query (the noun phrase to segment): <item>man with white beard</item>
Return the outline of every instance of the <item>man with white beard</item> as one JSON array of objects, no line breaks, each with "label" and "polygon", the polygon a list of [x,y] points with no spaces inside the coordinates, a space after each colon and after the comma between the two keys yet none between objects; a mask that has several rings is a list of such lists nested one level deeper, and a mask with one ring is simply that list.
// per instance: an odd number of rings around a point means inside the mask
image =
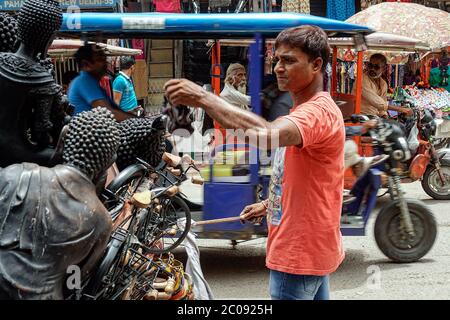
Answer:
[{"label": "man with white beard", "polygon": [[225,82],[225,86],[220,95],[220,97],[227,101],[229,103],[235,106],[246,110],[250,109],[249,105],[251,100],[250,96],[246,95],[246,71],[244,66],[238,63],[234,63],[229,65],[226,74]]}]

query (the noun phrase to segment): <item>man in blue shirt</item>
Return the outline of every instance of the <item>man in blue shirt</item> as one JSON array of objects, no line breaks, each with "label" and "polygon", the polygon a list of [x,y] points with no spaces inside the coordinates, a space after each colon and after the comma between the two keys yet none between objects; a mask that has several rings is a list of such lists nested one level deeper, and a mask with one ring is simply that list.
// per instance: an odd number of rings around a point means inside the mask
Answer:
[{"label": "man in blue shirt", "polygon": [[75,115],[81,112],[89,110],[98,107],[104,107],[111,111],[117,121],[122,121],[129,118],[135,117],[133,114],[125,112],[119,109],[100,86],[99,81],[106,74],[107,66],[106,56],[103,49],[94,44],[86,44],[76,52],[75,57],[80,68],[81,72],[71,83],[68,92],[68,97],[69,101],[75,108]]},{"label": "man in blue shirt", "polygon": [[131,77],[134,73],[136,63],[134,57],[125,56],[120,59],[120,66],[121,70],[119,74],[115,79],[113,83],[114,101],[123,111],[128,112],[135,114],[139,111],[143,112],[143,109],[138,105],[134,87]]}]

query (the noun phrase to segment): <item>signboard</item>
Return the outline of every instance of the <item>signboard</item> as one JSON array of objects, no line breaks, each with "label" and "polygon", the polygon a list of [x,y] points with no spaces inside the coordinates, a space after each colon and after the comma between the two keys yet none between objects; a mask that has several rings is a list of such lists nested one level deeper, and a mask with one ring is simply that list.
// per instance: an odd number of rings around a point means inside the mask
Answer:
[{"label": "signboard", "polygon": [[145,59],[145,43],[143,39],[132,39],[132,48],[134,49],[138,49],[142,50],[142,54],[134,57],[137,60],[141,60]]},{"label": "signboard", "polygon": [[[106,8],[115,7],[118,1],[119,0],[57,0],[60,4],[63,10],[69,7],[74,6],[81,8],[79,9],[100,8]],[[26,0],[0,0],[0,11],[18,11]]]}]

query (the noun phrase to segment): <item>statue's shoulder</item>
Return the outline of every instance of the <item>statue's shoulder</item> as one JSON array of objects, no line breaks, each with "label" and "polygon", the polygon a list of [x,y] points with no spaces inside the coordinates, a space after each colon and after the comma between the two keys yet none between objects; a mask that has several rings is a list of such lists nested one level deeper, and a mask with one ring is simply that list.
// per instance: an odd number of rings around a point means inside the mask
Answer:
[{"label": "statue's shoulder", "polygon": [[39,62],[27,59],[14,53],[0,53],[0,76],[4,77],[11,81],[16,82],[32,85],[40,85],[52,82],[54,82],[54,79],[47,67]]}]

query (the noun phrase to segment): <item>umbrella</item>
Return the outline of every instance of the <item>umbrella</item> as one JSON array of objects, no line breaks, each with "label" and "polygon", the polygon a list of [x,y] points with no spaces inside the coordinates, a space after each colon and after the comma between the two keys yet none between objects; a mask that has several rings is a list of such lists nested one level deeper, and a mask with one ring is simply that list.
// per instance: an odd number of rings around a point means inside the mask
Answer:
[{"label": "umbrella", "polygon": [[433,50],[439,49],[450,45],[450,13],[438,9],[426,7],[422,5],[411,3],[385,2],[371,7],[358,13],[346,20],[346,22],[366,26],[380,32],[385,32],[418,39],[429,44]]}]

